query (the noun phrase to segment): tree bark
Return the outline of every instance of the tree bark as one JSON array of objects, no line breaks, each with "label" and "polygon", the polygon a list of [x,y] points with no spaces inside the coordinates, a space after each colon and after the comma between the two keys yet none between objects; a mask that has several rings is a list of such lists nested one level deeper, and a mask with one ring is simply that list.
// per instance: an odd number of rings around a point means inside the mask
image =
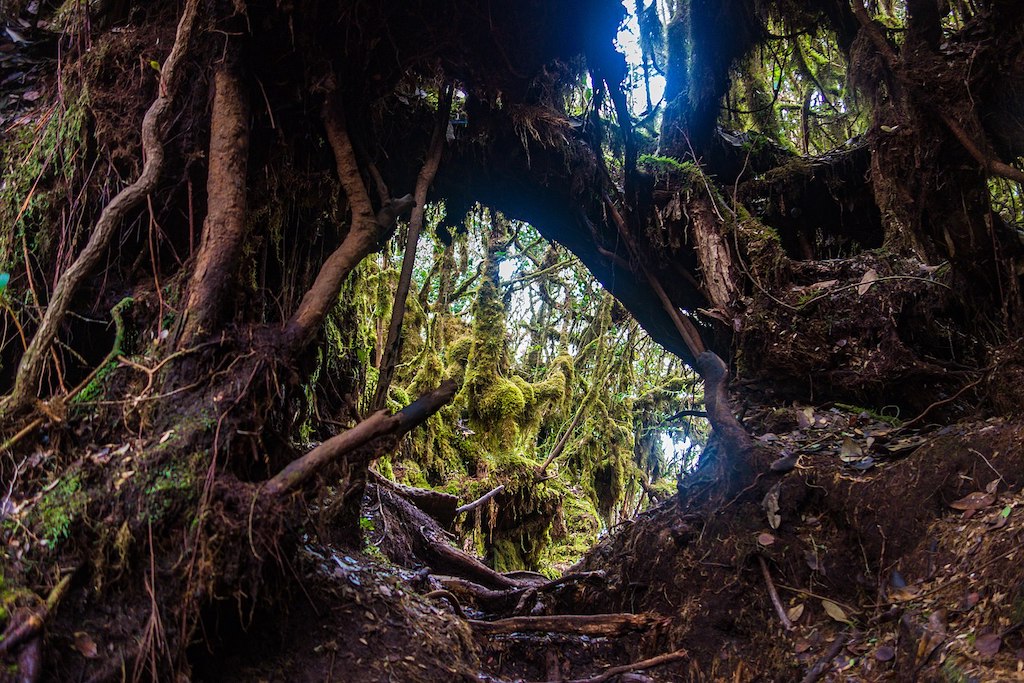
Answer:
[{"label": "tree bark", "polygon": [[249,111],[247,95],[234,65],[223,62],[217,67],[214,78],[214,97],[211,124],[207,189],[209,211],[205,221],[196,263],[190,282],[179,348],[185,348],[211,333],[222,321],[227,297],[232,290],[245,233]]}]

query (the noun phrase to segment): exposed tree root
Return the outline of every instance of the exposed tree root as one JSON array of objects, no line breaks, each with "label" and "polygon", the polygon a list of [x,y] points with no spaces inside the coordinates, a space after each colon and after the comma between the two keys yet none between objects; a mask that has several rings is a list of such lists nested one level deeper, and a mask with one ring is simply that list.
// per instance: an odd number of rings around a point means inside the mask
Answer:
[{"label": "exposed tree root", "polygon": [[34,396],[50,349],[74,297],[82,283],[91,276],[106,254],[121,223],[156,187],[164,165],[163,130],[180,82],[179,63],[188,52],[201,2],[189,0],[185,4],[171,51],[161,68],[158,96],[146,113],[142,125],[143,169],[138,178],[114,197],[102,211],[86,245],[76,259],[58,280],[37,331],[21,359],[11,393],[0,402],[0,415],[10,415],[24,408]]},{"label": "exposed tree root", "polygon": [[611,667],[599,675],[584,679],[574,679],[567,683],[602,683],[622,674],[650,669],[667,663],[689,659],[689,654],[684,650],[677,651],[634,662],[629,664]]}]

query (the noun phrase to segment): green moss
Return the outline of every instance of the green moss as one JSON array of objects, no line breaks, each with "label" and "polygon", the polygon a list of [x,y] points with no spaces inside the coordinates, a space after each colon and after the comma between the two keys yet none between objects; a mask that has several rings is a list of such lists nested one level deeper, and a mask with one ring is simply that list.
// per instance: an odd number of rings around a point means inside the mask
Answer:
[{"label": "green moss", "polygon": [[72,403],[85,403],[97,400],[104,394],[107,381],[120,364],[118,358],[124,351],[126,330],[123,317],[134,302],[133,297],[125,297],[111,309],[111,316],[115,324],[115,338],[106,362],[100,367],[91,381],[73,399]]},{"label": "green moss", "polygon": [[4,181],[0,188],[0,262],[10,264],[20,260],[22,238],[29,249],[41,262],[48,262],[51,249],[50,238],[56,232],[51,229],[52,213],[71,191],[70,184],[77,178],[85,156],[82,152],[86,144],[88,115],[88,97],[85,89],[71,86],[67,89],[56,108],[49,110],[41,122],[28,122],[14,129],[0,148]]},{"label": "green moss", "polygon": [[27,517],[28,526],[34,529],[36,535],[46,540],[47,544],[51,548],[64,539],[68,537],[72,523],[85,511],[88,500],[78,472],[65,474],[52,489],[43,495]]}]

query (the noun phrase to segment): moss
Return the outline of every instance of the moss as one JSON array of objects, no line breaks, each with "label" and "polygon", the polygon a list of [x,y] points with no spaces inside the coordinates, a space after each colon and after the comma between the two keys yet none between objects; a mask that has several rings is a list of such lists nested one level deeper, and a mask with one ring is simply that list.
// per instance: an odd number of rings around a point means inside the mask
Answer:
[{"label": "moss", "polygon": [[553,543],[541,554],[541,565],[555,576],[576,562],[591,548],[597,540],[602,528],[600,515],[590,499],[577,489],[567,488],[561,492],[562,508],[554,523],[550,535]]},{"label": "moss", "polygon": [[69,185],[77,178],[85,156],[82,151],[86,144],[89,100],[85,88],[71,86],[66,90],[57,107],[49,111],[42,122],[28,122],[14,129],[0,149],[4,181],[0,186],[0,223],[4,228],[0,233],[0,262],[10,264],[21,260],[21,239],[26,241],[29,251],[44,263],[50,260],[52,230],[50,225],[51,213],[68,194],[73,194]]},{"label": "moss", "polygon": [[[196,473],[205,458],[203,452],[197,452],[186,458],[175,457],[166,464],[151,471],[143,488],[145,495],[144,509],[140,515],[147,521],[155,521],[163,518],[185,501],[193,499],[196,492]],[[170,443],[170,438],[165,444]]]},{"label": "moss", "polygon": [[84,513],[88,501],[88,497],[82,487],[80,476],[77,472],[71,472],[64,475],[53,488],[43,495],[27,517],[27,525],[34,529],[36,535],[45,540],[48,547],[53,547],[68,536],[73,522]]},{"label": "moss", "polygon": [[73,399],[72,403],[84,403],[93,401],[98,399],[104,394],[107,381],[120,364],[118,357],[124,352],[126,331],[124,319],[124,315],[134,303],[133,297],[125,297],[111,309],[111,316],[115,324],[115,337],[107,362],[97,370],[93,378]]}]

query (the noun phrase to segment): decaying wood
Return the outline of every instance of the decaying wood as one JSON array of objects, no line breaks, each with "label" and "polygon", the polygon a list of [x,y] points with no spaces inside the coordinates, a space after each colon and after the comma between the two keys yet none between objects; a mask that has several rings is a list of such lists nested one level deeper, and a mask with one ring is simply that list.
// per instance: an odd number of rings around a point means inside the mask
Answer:
[{"label": "decaying wood", "polygon": [[249,111],[247,95],[234,65],[222,62],[215,71],[209,154],[209,169],[207,182],[208,210],[203,229],[195,267],[190,280],[182,332],[178,344],[179,348],[190,346],[199,338],[209,334],[222,318],[222,312],[237,273],[246,226],[247,165],[249,141]]},{"label": "decaying wood", "polygon": [[505,612],[511,608],[525,589],[519,588],[497,590],[488,588],[472,581],[459,577],[439,575],[435,575],[434,578],[447,590],[457,596],[464,602],[468,602],[487,612],[498,613]]},{"label": "decaying wood", "polygon": [[489,588],[505,589],[522,587],[522,583],[495,571],[473,556],[449,545],[445,539],[436,535],[430,530],[425,530],[418,536],[422,541],[421,549],[423,561],[432,568],[447,573],[465,577]]},{"label": "decaying wood", "polygon": [[277,496],[294,491],[325,466],[382,436],[398,436],[407,432],[424,421],[452,399],[457,389],[457,383],[447,380],[437,389],[426,394],[396,414],[390,415],[385,411],[378,411],[351,429],[324,442],[305,455],[292,462],[266,483],[262,490],[264,496]]},{"label": "decaying wood", "polygon": [[407,486],[393,481],[371,469],[369,475],[374,484],[387,488],[408,501],[433,518],[446,528],[451,526],[460,510],[457,497],[444,492]]},{"label": "decaying wood", "polygon": [[456,509],[456,514],[462,514],[467,513],[485,504],[500,493],[505,490],[505,485],[502,484],[494,488],[479,498],[467,504],[460,506]]},{"label": "decaying wood", "polygon": [[47,357],[65,316],[78,289],[104,259],[115,235],[124,220],[155,188],[164,167],[163,130],[180,81],[179,66],[181,59],[188,51],[200,5],[199,0],[188,0],[185,4],[170,53],[161,68],[158,95],[144,116],[141,132],[144,163],[139,177],[115,196],[103,209],[85,246],[72,264],[59,278],[42,317],[39,327],[21,358],[12,391],[0,404],[0,414],[10,414],[25,407],[36,395]]},{"label": "decaying wood", "polygon": [[614,614],[520,616],[492,621],[469,620],[469,624],[475,631],[488,635],[495,635],[519,632],[535,632],[566,633],[591,636],[616,636],[632,631],[643,630],[663,621],[664,618],[651,614],[612,613]]},{"label": "decaying wood", "polygon": [[788,615],[779,596],[766,563],[762,556],[758,555],[758,560],[763,577],[765,581],[767,590],[774,608],[784,628],[788,631],[794,630],[793,624]]},{"label": "decaying wood", "polygon": [[45,602],[34,608],[22,608],[15,611],[0,639],[0,658],[17,650],[17,680],[21,683],[33,683],[39,679],[42,669],[42,648],[43,630],[48,620],[69,589],[73,573],[67,573],[51,590]]},{"label": "decaying wood", "polygon": [[673,662],[688,659],[689,655],[686,650],[681,649],[674,652],[660,655],[628,664],[611,667],[599,675],[584,679],[574,679],[568,683],[602,683],[620,675],[632,672],[645,670]]},{"label": "decaying wood", "polygon": [[741,280],[738,269],[734,262],[733,253],[718,226],[724,222],[718,213],[712,197],[703,195],[690,203],[687,210],[693,230],[694,244],[703,275],[703,287],[713,308],[729,319],[733,317],[736,302],[740,300],[741,294],[738,284]]}]

